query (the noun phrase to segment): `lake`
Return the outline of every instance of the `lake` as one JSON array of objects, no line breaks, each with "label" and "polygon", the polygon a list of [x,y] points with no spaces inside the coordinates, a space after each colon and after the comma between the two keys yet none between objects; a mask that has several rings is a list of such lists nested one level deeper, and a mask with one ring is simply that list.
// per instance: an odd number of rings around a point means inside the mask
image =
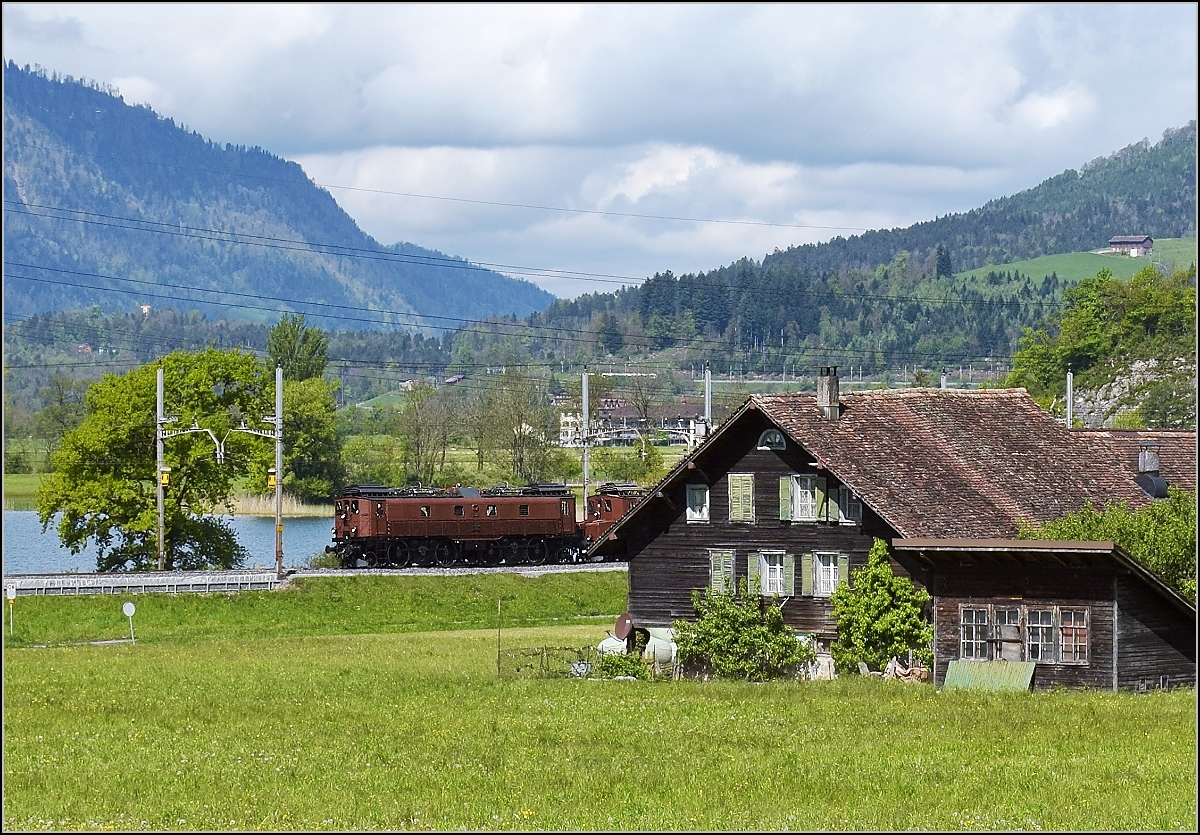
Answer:
[{"label": "lake", "polygon": [[[3,553],[3,575],[47,573],[94,573],[96,569],[96,552],[94,548],[74,556],[61,545],[52,527],[43,535],[36,512],[4,510]],[[285,568],[299,568],[305,566],[310,558],[323,553],[325,546],[332,544],[332,516],[284,518],[283,544]],[[275,534],[274,517],[235,516],[226,518],[240,542],[251,552],[245,567],[275,568]]]}]

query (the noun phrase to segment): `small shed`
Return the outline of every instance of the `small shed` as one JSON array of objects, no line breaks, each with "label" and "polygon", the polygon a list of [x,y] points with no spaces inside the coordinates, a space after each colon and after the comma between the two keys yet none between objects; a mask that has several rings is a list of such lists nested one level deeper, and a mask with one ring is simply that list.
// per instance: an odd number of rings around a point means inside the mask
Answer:
[{"label": "small shed", "polygon": [[1196,685],[1196,607],[1112,542],[1079,542],[991,539],[897,539],[891,544],[898,560],[918,562],[926,571],[932,600],[935,633],[933,672],[934,684],[944,685],[950,661],[1033,663],[1032,687],[1042,689],[1058,686],[1121,690],[1165,689]]}]

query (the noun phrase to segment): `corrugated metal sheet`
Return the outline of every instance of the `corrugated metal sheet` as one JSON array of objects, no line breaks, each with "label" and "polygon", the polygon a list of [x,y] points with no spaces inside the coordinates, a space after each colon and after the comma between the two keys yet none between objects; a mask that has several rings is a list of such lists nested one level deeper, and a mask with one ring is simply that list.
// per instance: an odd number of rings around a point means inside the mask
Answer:
[{"label": "corrugated metal sheet", "polygon": [[1024,690],[1030,690],[1036,662],[993,661],[971,661],[955,660],[949,662],[943,689]]}]

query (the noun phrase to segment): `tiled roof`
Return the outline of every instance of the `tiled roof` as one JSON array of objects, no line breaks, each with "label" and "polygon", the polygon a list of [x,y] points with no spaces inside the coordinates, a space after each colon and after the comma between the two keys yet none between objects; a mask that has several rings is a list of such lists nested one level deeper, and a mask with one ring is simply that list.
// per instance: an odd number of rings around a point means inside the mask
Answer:
[{"label": "tiled roof", "polygon": [[1140,446],[1143,442],[1157,442],[1161,474],[1170,485],[1186,490],[1195,490],[1197,477],[1197,432],[1185,430],[1130,430],[1092,429],[1077,432],[1094,447],[1094,454],[1098,460],[1106,460],[1125,471],[1137,472]]},{"label": "tiled roof", "polygon": [[842,393],[840,419],[836,423],[826,420],[817,409],[813,394],[758,395],[751,397],[745,408],[758,408],[814,456],[818,462],[845,483],[902,536],[976,538],[1016,536],[1019,520],[1044,523],[1081,508],[1087,500],[1100,507],[1121,499],[1138,508],[1152,501],[1136,484],[1137,462],[1116,461],[1107,443],[1063,428],[1022,390],[903,389]]}]

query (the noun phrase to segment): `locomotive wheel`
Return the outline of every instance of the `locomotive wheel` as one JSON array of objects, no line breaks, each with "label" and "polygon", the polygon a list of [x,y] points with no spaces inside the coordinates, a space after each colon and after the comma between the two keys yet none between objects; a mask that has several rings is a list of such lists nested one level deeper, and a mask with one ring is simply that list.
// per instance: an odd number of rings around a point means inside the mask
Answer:
[{"label": "locomotive wheel", "polygon": [[362,558],[366,568],[376,568],[380,567],[380,559],[377,551],[373,549],[364,551]]},{"label": "locomotive wheel", "polygon": [[389,551],[389,558],[391,565],[400,568],[406,567],[410,564],[412,557],[411,548],[408,542],[404,540],[400,540],[391,545]]},{"label": "locomotive wheel", "polygon": [[525,552],[526,562],[533,565],[541,565],[546,562],[548,555],[548,548],[545,540],[535,539],[531,539],[526,543]]},{"label": "locomotive wheel", "polygon": [[510,540],[502,540],[501,542],[505,564],[510,565],[521,564],[524,560],[525,552],[524,543],[519,540],[514,539]]},{"label": "locomotive wheel", "polygon": [[503,551],[499,543],[493,541],[487,543],[483,549],[479,552],[479,564],[486,567],[493,567],[499,565],[503,557]]},{"label": "locomotive wheel", "polygon": [[411,564],[417,566],[424,567],[428,567],[435,564],[435,556],[433,547],[428,541],[422,540],[412,546],[411,553]]},{"label": "locomotive wheel", "polygon": [[434,565],[441,567],[449,567],[455,565],[458,561],[458,548],[456,544],[451,542],[442,541],[434,544],[432,549],[434,558]]},{"label": "locomotive wheel", "polygon": [[556,549],[554,556],[554,562],[558,564],[567,564],[573,562],[572,553],[570,546],[564,545]]}]

